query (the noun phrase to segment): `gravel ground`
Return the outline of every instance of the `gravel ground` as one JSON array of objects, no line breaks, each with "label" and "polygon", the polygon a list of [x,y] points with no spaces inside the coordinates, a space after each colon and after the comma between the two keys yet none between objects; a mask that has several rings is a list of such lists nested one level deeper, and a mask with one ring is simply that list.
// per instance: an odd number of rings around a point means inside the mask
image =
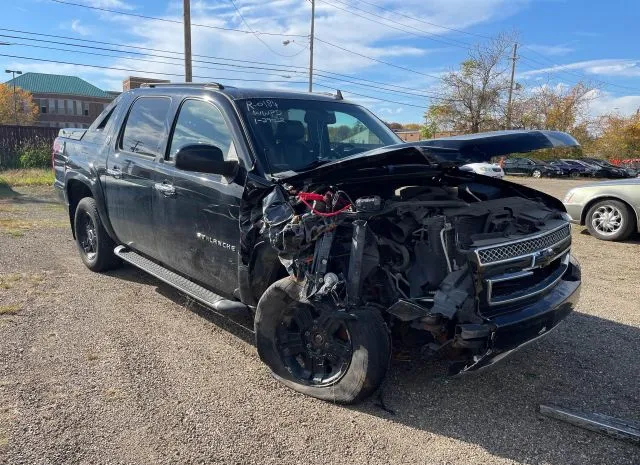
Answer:
[{"label": "gravel ground", "polygon": [[[526,347],[490,371],[459,378],[442,377],[442,364],[432,361],[394,362],[382,396],[389,412],[374,399],[350,409],[309,398],[280,386],[262,365],[251,342],[251,322],[242,314],[225,320],[192,303],[171,288],[131,267],[102,275],[89,272],[78,258],[62,208],[56,204],[49,189],[20,189],[17,199],[0,201],[0,464],[252,464],[376,464],[380,463],[435,464],[640,464],[639,447],[539,416],[538,404],[552,404],[640,420],[640,372],[637,355],[640,351],[640,267],[638,242],[608,243],[595,240],[579,227],[573,229],[574,249],[583,266],[584,285],[579,309],[556,332]],[[525,183],[559,196],[579,181],[526,179]]]}]

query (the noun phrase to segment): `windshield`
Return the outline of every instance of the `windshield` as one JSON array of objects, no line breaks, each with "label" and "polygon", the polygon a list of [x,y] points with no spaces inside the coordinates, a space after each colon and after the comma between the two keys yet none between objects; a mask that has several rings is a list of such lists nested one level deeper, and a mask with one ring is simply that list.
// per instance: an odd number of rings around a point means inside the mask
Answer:
[{"label": "windshield", "polygon": [[267,168],[271,173],[290,171],[303,171],[327,162],[381,147],[403,142],[387,126],[362,107],[348,103],[313,100],[255,98],[242,100],[237,103],[250,127],[259,152],[265,156]]}]

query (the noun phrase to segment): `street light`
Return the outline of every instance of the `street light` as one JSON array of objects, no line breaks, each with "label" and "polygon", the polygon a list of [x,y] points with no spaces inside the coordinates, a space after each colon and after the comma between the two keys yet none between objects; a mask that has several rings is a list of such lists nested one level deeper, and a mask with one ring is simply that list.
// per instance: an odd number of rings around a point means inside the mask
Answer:
[{"label": "street light", "polygon": [[23,71],[13,70],[5,70],[6,73],[12,73],[13,89],[14,109],[15,125],[18,126],[17,100],[15,79],[16,75],[21,75]]}]

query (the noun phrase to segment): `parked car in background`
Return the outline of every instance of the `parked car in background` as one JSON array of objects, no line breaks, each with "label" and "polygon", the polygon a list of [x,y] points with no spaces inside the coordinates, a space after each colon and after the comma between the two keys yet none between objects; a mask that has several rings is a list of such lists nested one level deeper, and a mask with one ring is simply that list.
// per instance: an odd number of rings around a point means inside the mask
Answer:
[{"label": "parked car in background", "polygon": [[617,179],[618,178],[623,178],[634,177],[624,168],[616,166],[605,160],[601,159],[594,158],[588,157],[590,158],[583,158],[582,160],[588,163],[596,166],[602,169],[605,175],[605,177]]},{"label": "parked car in background", "polygon": [[594,170],[583,165],[579,163],[570,163],[566,161],[558,159],[548,161],[550,165],[555,166],[563,170],[569,177],[593,176]]},{"label": "parked car in background", "polygon": [[610,162],[616,166],[626,169],[633,177],[640,177],[640,158],[634,158],[632,159],[613,160]]},{"label": "parked car in background", "polygon": [[586,162],[582,160],[572,159],[559,159],[563,162],[576,167],[580,168],[584,170],[584,176],[597,177],[606,177],[604,172],[601,167]]},{"label": "parked car in background", "polygon": [[627,239],[631,234],[637,231],[640,224],[640,179],[635,178],[621,180],[605,181],[581,186],[571,189],[566,195],[563,202],[572,222],[582,225],[586,225],[590,233],[595,237],[604,240],[614,241]]},{"label": "parked car in background", "polygon": [[460,167],[461,170],[474,172],[474,173],[491,177],[502,179],[505,174],[503,169],[499,164],[483,163],[470,163],[472,164],[467,164]]},{"label": "parked car in background", "polygon": [[530,176],[538,178],[545,176],[546,177],[558,177],[567,175],[564,170],[560,168],[539,160],[528,158],[508,158],[504,163],[504,170],[505,174],[512,175]]}]

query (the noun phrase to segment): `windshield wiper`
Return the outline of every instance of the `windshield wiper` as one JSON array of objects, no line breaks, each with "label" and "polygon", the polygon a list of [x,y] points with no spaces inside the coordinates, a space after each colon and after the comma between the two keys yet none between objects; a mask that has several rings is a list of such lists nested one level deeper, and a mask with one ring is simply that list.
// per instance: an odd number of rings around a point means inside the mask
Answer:
[{"label": "windshield wiper", "polygon": [[296,168],[294,171],[298,172],[313,169],[323,165],[329,162],[331,160],[323,159],[317,159],[309,164],[304,166],[300,168]]}]

